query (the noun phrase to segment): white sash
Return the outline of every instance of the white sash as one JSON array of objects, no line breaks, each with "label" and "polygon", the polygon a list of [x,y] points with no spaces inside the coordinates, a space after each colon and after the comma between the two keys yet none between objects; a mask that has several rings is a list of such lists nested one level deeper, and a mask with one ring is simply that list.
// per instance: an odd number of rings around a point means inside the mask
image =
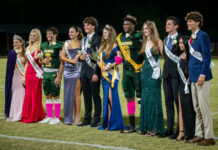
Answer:
[{"label": "white sash", "polygon": [[68,58],[72,59],[72,58],[69,53],[68,48],[70,41],[71,40],[67,40],[65,44],[65,50]]},{"label": "white sash", "polygon": [[[71,55],[69,53],[68,49],[70,41],[71,40],[67,40],[65,44],[65,50],[68,58],[71,59],[72,59]],[[76,64],[79,68],[79,72],[81,69],[81,62],[79,62]]]},{"label": "white sash", "polygon": [[190,43],[190,39],[188,43],[189,44],[189,48],[191,55],[200,61],[203,61],[203,58],[201,53],[197,51],[194,50]]},{"label": "white sash", "polygon": [[86,50],[88,49],[86,48],[85,47],[86,42],[85,44],[85,38],[83,38],[82,41],[82,53],[88,55],[86,57],[86,61],[88,65],[94,69],[96,65],[96,64],[91,62],[91,60],[89,56],[89,54],[87,54]]},{"label": "white sash", "polygon": [[[195,49],[191,46],[190,39],[188,43],[189,45],[190,54],[197,59],[202,62],[203,60],[202,54],[200,52],[193,50]],[[211,61],[210,66],[210,68],[214,67],[216,65],[212,62],[214,61]]]},{"label": "white sash", "polygon": [[29,50],[28,52],[27,50],[26,54],[28,59],[36,72],[36,77],[41,78],[42,80],[43,76],[43,72],[41,68],[39,68],[39,67],[32,56]]},{"label": "white sash", "polygon": [[177,64],[177,69],[179,73],[180,77],[185,85],[185,90],[184,88],[185,94],[188,94],[189,92],[188,86],[189,82],[189,79],[186,79],[186,78],[181,68],[180,69],[180,64],[179,63],[181,58],[175,55],[170,51],[169,50],[165,44],[165,51],[168,57]]},{"label": "white sash", "polygon": [[160,76],[160,63],[158,59],[158,62],[156,62],[152,54],[151,53],[150,48],[148,43],[147,41],[145,49],[145,53],[150,64],[153,69],[152,78],[154,79],[158,79]]},{"label": "white sash", "polygon": [[24,75],[24,71],[25,71],[24,67],[19,56],[17,54],[16,63],[16,64],[22,76]]}]

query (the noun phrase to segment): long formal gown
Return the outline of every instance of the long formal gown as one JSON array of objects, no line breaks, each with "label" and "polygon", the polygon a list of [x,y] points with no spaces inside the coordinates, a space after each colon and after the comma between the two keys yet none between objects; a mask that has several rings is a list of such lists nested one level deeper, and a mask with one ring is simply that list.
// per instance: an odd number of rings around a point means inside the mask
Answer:
[{"label": "long formal gown", "polygon": [[[189,90],[189,93],[186,94],[184,90],[185,89],[185,85],[181,78],[180,77],[179,84],[180,99],[182,111],[183,122],[185,130],[185,133],[187,137],[187,139],[192,139],[194,137],[195,131],[195,116],[196,116],[193,105],[192,97],[191,93],[191,89],[190,85],[188,86]],[[182,70],[185,75],[185,71],[187,71],[187,64],[185,60],[183,59],[181,59],[179,63],[180,63],[180,67]],[[186,77],[187,78],[188,78],[187,74]]]},{"label": "long formal gown", "polygon": [[[28,61],[28,66],[26,72],[26,89],[23,107],[22,114],[22,122],[28,123],[37,122],[45,118],[45,114],[43,109],[42,100],[42,79],[37,77],[36,76],[36,72],[31,64],[29,60]],[[41,68],[41,66],[38,61],[38,60],[34,58],[34,56],[35,52],[34,52],[31,54],[34,59],[39,67]]]},{"label": "long formal gown", "polygon": [[[140,117],[140,121],[139,130],[142,132],[147,132],[147,131],[160,133],[161,135],[164,131],[164,123],[162,107],[161,94],[161,76],[157,79],[153,79],[152,77],[153,69],[150,64],[147,58],[146,53],[145,55],[145,62],[142,68],[140,80],[141,80],[141,90],[142,88],[141,94],[142,92],[141,99]],[[153,52],[153,48],[152,47],[151,52],[156,62],[157,62],[159,58],[159,54],[155,55]]]},{"label": "long formal gown", "polygon": [[[102,79],[103,97],[103,125],[98,129],[103,130],[107,128],[109,130],[120,130],[125,129],[120,103],[118,89],[119,77],[119,73],[114,84],[114,88],[111,87],[111,83],[109,83],[103,76]],[[106,59],[105,52],[104,50],[103,55],[103,60],[105,65],[107,65],[109,63],[114,63],[115,61],[116,52],[120,50],[119,49],[118,47],[114,47],[116,48],[112,49],[111,53],[108,59]],[[109,117],[108,110],[109,102],[109,87],[111,90],[112,94],[112,98],[111,115],[109,120]],[[112,73],[108,73],[108,77],[111,81],[112,77]]]},{"label": "long formal gown", "polygon": [[[12,90],[11,88],[12,96],[10,109],[9,118],[8,117],[7,121],[19,121],[21,119],[22,113],[23,104],[25,93],[25,89],[22,83],[22,76],[16,64],[15,65],[14,72],[12,80]],[[25,58],[23,57],[21,57],[21,61],[23,64],[24,66],[25,62]]]},{"label": "long formal gown", "polygon": [[[67,124],[72,124],[73,122],[73,113],[74,109],[75,93],[76,84],[78,80],[80,77],[80,64],[76,64],[76,65],[71,63],[65,62],[64,67],[64,74],[63,72],[64,80],[64,123]],[[79,50],[80,52],[80,48],[76,48],[78,49],[68,49],[69,54],[73,60],[78,53]]]}]

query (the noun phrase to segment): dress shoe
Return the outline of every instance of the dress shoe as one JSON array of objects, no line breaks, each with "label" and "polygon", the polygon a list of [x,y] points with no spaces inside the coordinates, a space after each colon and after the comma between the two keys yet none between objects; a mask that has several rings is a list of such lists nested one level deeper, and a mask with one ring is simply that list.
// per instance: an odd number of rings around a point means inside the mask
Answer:
[{"label": "dress shoe", "polygon": [[100,122],[96,123],[95,122],[91,124],[90,127],[96,127],[100,126]]},{"label": "dress shoe", "polygon": [[87,122],[83,122],[77,125],[78,126],[82,127],[85,126],[92,124],[88,122]]},{"label": "dress shoe", "polygon": [[196,136],[194,138],[189,140],[185,140],[185,143],[193,143],[200,142],[204,140],[203,138],[200,138]]},{"label": "dress shoe", "polygon": [[163,134],[159,134],[158,137],[159,138],[163,138],[168,137],[173,135],[175,134],[171,131],[167,131],[169,130],[165,131]]},{"label": "dress shoe", "polygon": [[178,136],[178,134],[174,133],[173,135],[169,136],[169,139],[173,140],[177,138]]},{"label": "dress shoe", "polygon": [[215,145],[216,144],[214,139],[212,138],[210,139],[204,139],[203,141],[199,142],[198,143],[199,146],[204,146]]}]

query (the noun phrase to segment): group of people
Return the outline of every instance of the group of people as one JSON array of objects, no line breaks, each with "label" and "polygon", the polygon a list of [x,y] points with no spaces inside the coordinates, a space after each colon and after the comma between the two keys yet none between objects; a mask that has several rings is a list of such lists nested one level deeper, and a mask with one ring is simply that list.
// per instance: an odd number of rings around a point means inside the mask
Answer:
[{"label": "group of people", "polygon": [[[117,35],[115,30],[111,25],[107,25],[103,28],[102,39],[95,31],[98,27],[98,21],[93,17],[88,17],[84,19],[83,24],[86,35],[84,38],[81,28],[77,26],[70,27],[69,32],[69,39],[63,43],[57,40],[58,31],[55,27],[51,27],[46,30],[46,42],[41,43],[41,32],[37,29],[31,30],[29,37],[29,44],[27,48],[24,47],[24,40],[16,34],[13,38],[13,48],[8,55],[5,88],[5,113],[8,121],[20,121],[28,123],[34,122],[56,124],[60,122],[61,101],[60,96],[60,89],[62,74],[64,82],[64,109],[63,120],[64,124],[82,126],[98,127],[99,130],[121,130],[121,133],[129,133],[137,131],[135,121],[136,101],[140,106],[140,121],[138,131],[141,134],[147,136],[157,136],[160,138],[168,137],[177,141],[185,140],[186,143],[198,143],[198,145],[214,145],[213,125],[211,112],[209,103],[210,81],[212,79],[211,64],[211,53],[210,40],[208,35],[200,29],[203,24],[203,17],[201,13],[197,12],[191,12],[186,15],[185,19],[187,22],[188,30],[192,32],[191,36],[184,36],[177,32],[179,25],[179,19],[171,16],[166,19],[166,32],[169,34],[161,41],[155,22],[151,21],[147,21],[143,24],[141,32],[136,30],[137,20],[133,15],[127,15],[123,20],[123,32]],[[120,77],[118,66],[123,63],[123,73],[122,86],[125,97],[127,100],[127,107],[129,119],[129,126],[124,125],[120,103],[118,89],[118,85]],[[166,107],[167,121],[167,130],[164,131],[164,119],[163,117],[161,87],[162,77],[163,79],[163,87]],[[85,113],[83,122],[80,122],[81,92],[84,96]],[[45,115],[42,102],[42,86],[46,99],[46,117]],[[164,56],[163,76],[161,72],[159,57]],[[174,132],[175,112],[177,112],[178,120],[178,125]],[[102,84],[103,94],[103,106],[100,95],[100,84]],[[92,104],[94,101],[94,115],[92,120]],[[100,122],[103,107],[103,118],[102,125]],[[177,107],[174,111],[174,103]]]}]

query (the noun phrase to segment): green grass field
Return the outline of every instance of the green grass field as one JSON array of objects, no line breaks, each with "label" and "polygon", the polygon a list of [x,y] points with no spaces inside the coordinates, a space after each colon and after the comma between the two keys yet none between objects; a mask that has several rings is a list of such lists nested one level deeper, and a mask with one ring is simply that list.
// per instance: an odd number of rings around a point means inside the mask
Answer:
[{"label": "green grass field", "polygon": [[[80,127],[65,125],[63,123],[56,125],[41,124],[35,123],[29,124],[18,122],[7,122],[5,117],[4,119],[0,119],[0,135],[16,136],[23,137],[35,138],[53,140],[60,140],[65,141],[85,143],[92,144],[98,144],[108,146],[120,147],[132,149],[149,150],[157,150],[161,149],[165,150],[172,149],[184,150],[203,149],[207,150],[209,149],[214,150],[218,150],[218,141],[216,139],[217,145],[213,146],[205,147],[200,147],[195,144],[185,144],[183,141],[179,142],[174,141],[167,138],[161,139],[154,137],[148,137],[141,135],[137,133],[127,134],[120,134],[119,131],[100,131],[95,128],[85,127]],[[71,149],[80,149],[84,150],[97,149],[101,149],[103,148],[98,148],[87,145],[76,145],[53,143],[42,143],[44,142],[17,139],[13,139],[5,138],[0,136],[0,150],[16,149],[19,150],[48,150],[52,149],[56,150]],[[214,113],[213,117],[214,133],[217,138],[218,136],[218,82],[218,60],[213,60],[216,65],[213,69],[213,78],[211,87],[210,100],[212,112]],[[0,117],[4,117],[4,93],[5,75],[6,59],[0,59]],[[121,105],[125,124],[128,124],[128,116],[126,106],[126,101],[123,94],[122,88],[119,82],[119,89]],[[139,122],[139,108],[137,104],[136,118],[137,126]],[[165,106],[163,95],[162,94],[163,102],[163,107],[165,123],[166,123],[166,119]],[[82,98],[82,103],[81,116],[85,115],[84,114],[84,109],[83,96]],[[61,92],[61,97],[63,97],[63,88]],[[61,116],[63,116],[63,106],[62,108]],[[43,96],[43,102],[45,102],[45,98]],[[161,64],[163,64],[163,60],[161,60]],[[122,72],[121,74],[121,80],[122,78]]]}]

